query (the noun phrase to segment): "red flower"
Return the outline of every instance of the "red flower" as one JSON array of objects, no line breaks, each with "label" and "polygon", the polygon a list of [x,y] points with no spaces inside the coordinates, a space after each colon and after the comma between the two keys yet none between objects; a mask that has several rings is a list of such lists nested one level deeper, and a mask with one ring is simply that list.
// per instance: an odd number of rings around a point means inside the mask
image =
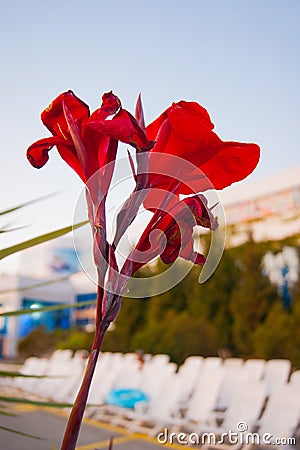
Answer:
[{"label": "red flower", "polygon": [[[56,146],[61,157],[72,167],[85,183],[99,169],[116,158],[118,140],[134,146],[138,151],[148,150],[154,145],[147,138],[135,119],[131,114],[122,108],[120,100],[111,92],[104,94],[102,98],[102,104],[100,108],[90,115],[89,107],[73,94],[72,90],[59,95],[41,115],[42,122],[54,136],[34,142],[27,150],[27,158],[34,167],[39,168],[45,165],[49,158],[48,154],[52,147]],[[106,120],[110,115],[114,115],[111,120]]]},{"label": "red flower", "polygon": [[[213,131],[214,126],[206,110],[196,102],[179,101],[181,102],[175,103],[159,116],[156,120],[146,127],[147,138],[156,142],[150,153],[150,163],[149,186],[169,190],[171,185],[177,185],[177,194],[193,194],[210,188],[221,189],[248,176],[254,169],[259,161],[260,149],[258,145],[254,144],[222,141]],[[175,157],[172,165],[172,155],[182,158],[190,164],[181,166]],[[167,157],[155,157],[155,155],[162,153]]]},{"label": "red flower", "polygon": [[155,214],[137,244],[135,249],[131,255],[133,263],[131,266],[132,273],[134,273],[141,267],[155,257],[159,255],[164,263],[168,264],[174,262],[179,257],[193,262],[200,265],[205,264],[205,257],[201,254],[194,251],[193,244],[193,228],[197,225],[214,230],[218,226],[217,221],[210,210],[207,205],[207,201],[203,195],[195,195],[178,202],[166,212],[160,211],[159,214]]}]

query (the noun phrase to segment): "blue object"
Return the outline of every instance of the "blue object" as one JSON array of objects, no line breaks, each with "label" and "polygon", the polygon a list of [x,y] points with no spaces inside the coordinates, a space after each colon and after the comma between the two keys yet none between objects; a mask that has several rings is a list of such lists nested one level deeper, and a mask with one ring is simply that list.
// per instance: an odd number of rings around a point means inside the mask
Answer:
[{"label": "blue object", "polygon": [[287,276],[289,271],[289,269],[287,265],[286,265],[282,267],[282,271],[283,283],[281,287],[281,293],[283,301],[283,306],[285,309],[289,309],[291,306],[292,300],[289,289],[288,280]]},{"label": "blue object", "polygon": [[107,394],[105,398],[105,402],[112,405],[127,408],[133,408],[137,402],[145,401],[149,401],[149,397],[142,391],[138,389],[128,389],[122,388],[124,389],[113,389]]}]

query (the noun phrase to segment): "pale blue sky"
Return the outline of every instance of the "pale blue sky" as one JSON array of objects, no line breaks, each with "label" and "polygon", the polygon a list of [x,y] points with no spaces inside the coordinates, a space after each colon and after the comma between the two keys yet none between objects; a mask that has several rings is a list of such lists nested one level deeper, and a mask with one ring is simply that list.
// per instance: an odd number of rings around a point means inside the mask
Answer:
[{"label": "pale blue sky", "polygon": [[35,206],[15,216],[16,224],[28,223],[33,226],[10,237],[13,241],[71,223],[76,200],[81,190],[81,180],[57,157],[55,149],[51,154],[51,160],[42,170],[34,170],[25,159],[26,148],[34,141],[49,134],[40,121],[40,112],[62,91],[71,89],[94,109],[99,105],[102,93],[112,89],[121,99],[124,107],[132,111],[138,93],[142,92],[147,123],[151,121],[174,100],[196,100],[208,109],[220,137],[224,139],[256,142],[262,147],[262,158],[254,176],[260,177],[300,164],[299,131],[300,108],[299,101],[300,8],[298,0],[187,0],[180,2],[166,0],[138,1],[133,0],[108,2],[100,0],[58,1],[12,0],[1,4],[0,27],[0,47],[1,69],[0,97],[1,131],[0,136],[1,154],[1,209],[55,191],[61,191],[62,195]]}]

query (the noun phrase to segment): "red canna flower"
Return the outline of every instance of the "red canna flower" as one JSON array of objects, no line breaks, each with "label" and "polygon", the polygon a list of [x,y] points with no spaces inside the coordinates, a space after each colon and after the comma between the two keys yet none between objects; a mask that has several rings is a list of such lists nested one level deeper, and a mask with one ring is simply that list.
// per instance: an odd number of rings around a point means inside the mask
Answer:
[{"label": "red canna flower", "polygon": [[[89,107],[71,91],[60,94],[41,115],[42,122],[54,136],[39,140],[30,146],[27,151],[27,158],[34,167],[39,168],[45,165],[49,158],[48,153],[55,145],[59,153],[69,166],[73,168],[85,183],[96,172],[108,163],[115,160],[116,156],[118,140],[131,145],[139,151],[149,150],[153,145],[147,138],[135,119],[128,111],[122,109],[120,100],[111,92],[104,94],[102,98],[102,106],[90,115]],[[108,117],[113,115],[112,120]]]},{"label": "red canna flower", "polygon": [[178,202],[165,212],[160,210],[153,216],[150,222],[133,251],[131,258],[132,263],[131,268],[133,274],[141,267],[155,257],[159,255],[164,263],[168,264],[174,262],[179,257],[203,266],[206,260],[203,255],[194,251],[193,244],[193,229],[196,225],[215,230],[218,225],[217,220],[208,207],[207,201],[203,195],[193,195]]},{"label": "red canna flower", "polygon": [[[198,193],[210,188],[221,189],[243,179],[253,171],[259,160],[260,148],[255,144],[224,142],[212,131],[214,127],[206,110],[197,103],[182,101],[174,104],[145,129],[143,109],[140,96],[136,108],[136,118],[123,108],[119,99],[111,91],[103,95],[101,107],[91,114],[87,105],[74,95],[72,90],[59,95],[41,115],[42,121],[53,136],[35,142],[27,149],[27,158],[35,168],[43,167],[49,159],[49,151],[55,146],[63,159],[80,177],[88,187],[87,199],[89,216],[94,242],[93,249],[98,278],[98,284],[95,334],[85,374],[68,421],[61,450],[74,450],[77,440],[91,383],[104,336],[109,325],[117,317],[128,280],[139,268],[159,255],[165,264],[172,263],[179,257],[200,265],[205,264],[206,258],[194,249],[193,235],[194,227],[198,225],[215,231],[218,224],[204,196]],[[117,217],[115,237],[110,245],[107,238],[105,206],[106,196],[114,171],[114,164],[119,140],[136,148],[136,166],[129,152],[128,157],[136,184],[135,189],[125,202]],[[120,271],[115,252],[121,238],[137,215],[141,204],[155,212],[137,244],[125,261]],[[179,194],[190,195],[179,202]],[[92,176],[102,168],[100,176]]]},{"label": "red canna flower", "polygon": [[[258,145],[250,143],[228,142],[222,141],[213,131],[214,126],[210,119],[208,112],[196,102],[181,101],[174,103],[153,122],[145,128],[148,140],[154,140],[155,144],[150,153],[149,186],[167,190],[174,184],[174,179],[181,181],[177,187],[177,194],[192,194],[212,188],[221,189],[245,178],[253,171],[259,161],[260,149]],[[172,166],[172,160],[169,155],[180,157],[192,164],[180,168],[176,157]],[[166,158],[154,156],[157,154],[165,154]],[[149,195],[145,203],[146,208],[151,195]]]}]

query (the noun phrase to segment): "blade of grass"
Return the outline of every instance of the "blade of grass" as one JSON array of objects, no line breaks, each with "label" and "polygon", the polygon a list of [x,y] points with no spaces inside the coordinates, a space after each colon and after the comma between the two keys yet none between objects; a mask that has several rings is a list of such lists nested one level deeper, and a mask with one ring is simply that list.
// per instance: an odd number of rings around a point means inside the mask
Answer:
[{"label": "blade of grass", "polygon": [[53,231],[25,241],[7,248],[0,250],[0,260],[10,255],[15,253],[29,248],[47,241],[54,239],[58,237],[66,234],[88,223],[88,220],[82,222]]},{"label": "blade of grass", "polygon": [[30,378],[62,378],[60,377],[51,376],[45,375],[37,375],[23,374],[19,372],[10,371],[6,371],[0,370],[0,377],[9,377],[13,378],[17,377]]},{"label": "blade of grass", "polygon": [[0,216],[3,215],[8,214],[15,211],[30,205],[43,200],[52,196],[57,195],[57,193],[53,193],[28,201],[23,203],[7,209],[0,211]]},{"label": "blade of grass", "polygon": [[96,305],[96,300],[90,300],[92,301],[79,302],[71,304],[63,304],[44,307],[38,308],[37,309],[27,308],[19,310],[0,313],[0,317],[11,316],[17,316],[25,314],[32,314],[42,312],[53,311],[72,308],[76,308],[85,306]]},{"label": "blade of grass", "polygon": [[[31,400],[17,397],[1,396],[0,395],[0,400],[1,402],[14,403],[31,405],[43,407],[64,408],[70,408],[74,405],[71,403],[59,403],[55,402],[43,401]],[[103,405],[104,404],[87,404],[87,406],[94,407],[99,407]]]},{"label": "blade of grass", "polygon": [[60,403],[44,401],[38,401],[32,400],[16,397],[0,396],[0,401],[10,403],[14,403],[31,405],[38,406],[50,407],[59,408],[70,408],[74,405],[73,404],[67,403]]},{"label": "blade of grass", "polygon": [[2,415],[12,417],[16,417],[16,414],[13,413],[5,410],[0,409],[0,415]]},{"label": "blade of grass", "polygon": [[28,225],[23,225],[25,226],[22,226],[11,228],[2,227],[0,230],[0,232],[1,234],[15,231],[19,231],[20,230],[28,227]]},{"label": "blade of grass", "polygon": [[60,277],[45,281],[36,283],[21,287],[17,288],[6,289],[0,290],[0,295],[15,292],[20,292],[37,288],[46,286],[52,284],[59,283],[67,280],[72,276],[79,272],[74,272],[70,274],[62,277]]},{"label": "blade of grass", "polygon": [[0,429],[5,431],[13,433],[26,437],[28,437],[39,440],[45,440],[45,438],[31,434],[27,433],[17,430],[3,426],[0,426]]}]

